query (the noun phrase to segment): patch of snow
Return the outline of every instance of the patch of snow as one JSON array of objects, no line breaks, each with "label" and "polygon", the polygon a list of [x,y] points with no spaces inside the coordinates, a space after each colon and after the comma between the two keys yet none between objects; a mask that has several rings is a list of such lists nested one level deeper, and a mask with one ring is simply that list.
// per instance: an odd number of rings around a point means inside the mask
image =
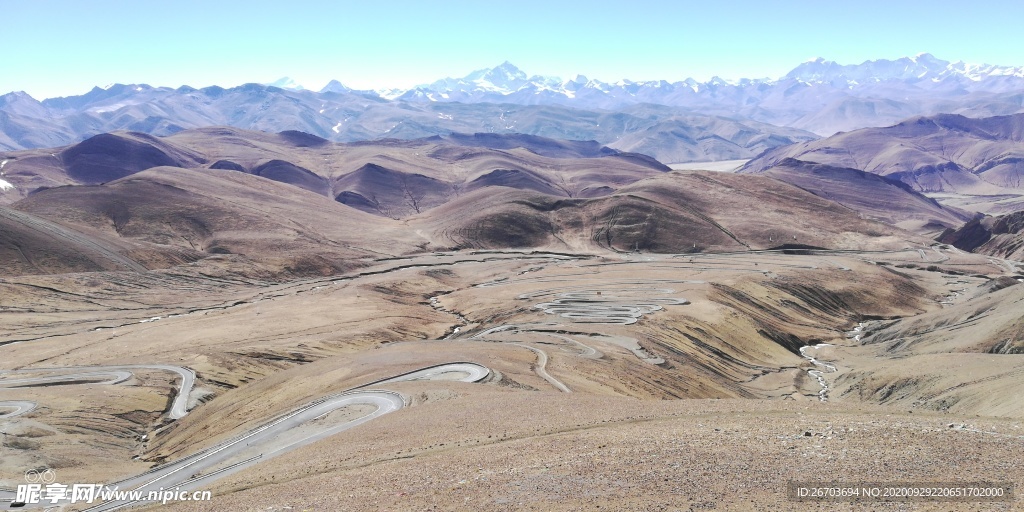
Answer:
[{"label": "patch of snow", "polygon": [[453,120],[453,115],[450,114],[438,113],[438,118],[440,119]]},{"label": "patch of snow", "polygon": [[378,96],[384,99],[393,100],[406,93],[407,91],[403,89],[399,89],[380,89],[375,91]]},{"label": "patch of snow", "polygon": [[342,122],[340,121],[331,129],[336,133],[340,133],[340,130],[339,130],[342,124]]},{"label": "patch of snow", "polygon": [[144,90],[142,88],[137,86],[135,89],[136,92]]},{"label": "patch of snow", "polygon": [[149,319],[140,320],[139,324],[140,323],[147,323],[156,321],[162,319],[162,317],[158,316],[157,317],[153,317]]},{"label": "patch of snow", "polygon": [[7,191],[13,189],[15,189],[14,185],[13,185],[5,180],[1,179],[0,180],[0,191],[6,192]]}]

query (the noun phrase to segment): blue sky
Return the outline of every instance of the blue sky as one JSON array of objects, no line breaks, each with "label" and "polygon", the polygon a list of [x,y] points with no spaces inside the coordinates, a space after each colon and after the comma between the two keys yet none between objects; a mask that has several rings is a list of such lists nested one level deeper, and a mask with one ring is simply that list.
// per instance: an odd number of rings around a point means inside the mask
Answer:
[{"label": "blue sky", "polygon": [[332,78],[355,88],[406,87],[510,61],[528,73],[569,77],[581,74],[606,81],[655,79],[777,77],[809,58],[819,56],[845,64],[929,52],[946,60],[1024,66],[1024,38],[1014,26],[1024,17],[1024,2],[973,2],[870,0],[850,2],[799,1],[605,1],[571,2],[520,0],[504,2],[437,0],[428,2],[378,1],[228,1],[2,0],[0,32],[0,93],[23,89],[38,99],[77,94],[111,83],[146,83],[156,86],[232,86],[247,82],[269,82],[286,75],[316,90]]}]

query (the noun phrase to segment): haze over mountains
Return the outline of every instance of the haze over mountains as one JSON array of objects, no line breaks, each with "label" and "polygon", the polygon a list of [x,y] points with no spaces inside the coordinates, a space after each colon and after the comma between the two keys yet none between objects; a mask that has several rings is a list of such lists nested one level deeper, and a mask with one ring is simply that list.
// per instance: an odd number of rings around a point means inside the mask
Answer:
[{"label": "haze over mountains", "polygon": [[287,78],[269,85],[249,84],[236,87],[176,88],[116,84],[78,96],[38,100],[17,91],[0,97],[0,149],[52,147],[76,142],[100,133],[127,130],[165,136],[189,128],[220,125],[267,131],[299,130],[337,142],[386,138],[410,139],[459,132],[522,133],[562,139],[593,140],[617,149],[644,153],[665,162],[710,161],[753,157],[767,149],[855,128],[891,124],[911,116],[953,112],[976,117],[1024,112],[1024,69],[950,62],[926,55],[845,66],[819,59],[805,63],[779,79],[653,81],[608,83],[579,76],[569,80],[529,75],[509,63],[406,90],[356,91],[334,80],[319,92],[305,90]]}]

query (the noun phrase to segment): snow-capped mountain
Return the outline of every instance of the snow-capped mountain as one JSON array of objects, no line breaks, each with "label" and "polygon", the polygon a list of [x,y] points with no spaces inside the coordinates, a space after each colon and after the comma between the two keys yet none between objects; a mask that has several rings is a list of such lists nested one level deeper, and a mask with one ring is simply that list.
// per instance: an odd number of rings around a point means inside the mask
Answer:
[{"label": "snow-capped mountain", "polygon": [[[509,94],[532,81],[525,73],[506,60],[502,64],[490,69],[483,69],[472,72],[463,79],[457,81],[457,85],[471,84],[477,88],[500,93]],[[434,83],[435,88],[440,85],[447,85],[451,78]],[[531,79],[536,80],[538,76]]]},{"label": "snow-capped mountain", "polygon": [[[922,85],[929,89],[951,84],[969,91],[1005,91],[1007,85],[1003,79],[1010,78],[1015,85],[1024,84],[1024,67],[1012,67],[944,61],[926,52],[915,56],[892,60],[880,59],[853,65],[845,65],[819,58],[801,64],[779,79],[749,79],[727,80],[718,77],[702,82],[690,78],[675,82],[660,80],[638,82],[626,79],[612,83],[588,79],[581,75],[571,80],[541,76],[530,76],[507,61],[493,68],[477,70],[461,78],[446,78],[405,91],[388,90],[389,98],[420,99],[432,101],[505,101],[524,104],[580,102],[588,107],[633,104],[646,102],[682,106],[687,103],[679,97],[695,94],[718,96],[733,94],[730,90],[760,90],[797,83],[809,85],[828,85],[850,89],[868,87],[873,84],[899,82]],[[415,95],[402,97],[412,91],[420,91]]]},{"label": "snow-capped mountain", "polygon": [[342,83],[337,80],[332,80],[319,91],[322,93],[345,93],[353,91],[348,87],[344,86]]},{"label": "snow-capped mountain", "polygon": [[[861,89],[875,84],[900,82],[930,89],[955,87],[970,91],[1001,92],[1024,83],[1024,67],[1014,67],[945,61],[925,52],[915,56],[889,60],[884,59],[867,61],[861,64],[845,65],[818,57],[801,64],[782,77],[776,79],[764,78],[728,80],[716,76],[704,82],[690,78],[675,83],[663,80],[637,81],[626,79],[610,82],[589,79],[582,74],[570,79],[528,74],[507,60],[495,67],[476,70],[461,78],[449,77],[411,88],[383,88],[372,92],[385,100],[451,102],[505,102],[517,104],[570,104],[586,108],[599,107],[618,107],[641,103],[652,103],[676,106],[687,106],[687,102],[679,99],[688,95],[709,95],[721,99],[740,90],[785,87],[794,83],[809,85]],[[302,91],[302,86],[287,77],[266,85]],[[337,80],[333,80],[319,92],[354,92]]]},{"label": "snow-capped mountain", "polygon": [[698,113],[751,119],[778,125],[795,127],[826,135],[840,131],[897,122],[907,117],[948,112],[982,116],[1014,113],[1024,110],[1020,95],[1024,90],[1024,68],[946,61],[923,52],[913,57],[875,60],[853,65],[845,65],[819,58],[801,64],[782,77],[729,80],[718,77],[705,81],[692,79],[670,82],[664,80],[603,82],[580,75],[571,80],[528,74],[507,61],[493,68],[477,70],[461,78],[446,78],[408,90],[394,89],[377,92],[384,99],[411,102],[504,103],[523,105],[561,105],[591,109],[619,109],[643,103],[685,108]]},{"label": "snow-capped mountain", "polygon": [[305,88],[289,77],[283,77],[271,83],[263,84],[269,86],[292,90],[305,90]]},{"label": "snow-capped mountain", "polygon": [[1024,78],[1024,67],[1011,67],[982,64],[968,64],[961,61],[951,62],[939,59],[928,53],[922,53],[912,57],[906,57],[894,60],[882,60],[868,61],[858,65],[842,65],[819,58],[804,63],[787,74],[786,78],[795,79],[808,83],[827,83],[844,82],[852,85],[893,80],[908,81],[928,81],[937,82],[947,79],[965,79],[976,82],[998,77],[1009,77]]},{"label": "snow-capped mountain", "polygon": [[116,84],[80,95],[39,101],[21,92],[0,96],[0,150],[59,146],[107,131],[126,130],[165,135],[186,128],[221,125],[270,131],[300,130],[337,141],[366,140],[380,137],[411,138],[458,132],[523,133],[563,139],[593,139],[613,147],[643,152],[670,162],[755,156],[760,150],[801,139],[867,127],[892,125],[910,117],[943,113],[987,117],[1024,112],[1024,68],[951,62],[926,54],[892,60],[876,60],[850,66],[817,58],[799,65],[782,77],[729,80],[722,78],[607,82],[579,75],[569,79],[529,74],[508,62],[475,71],[460,78],[446,78],[408,89],[354,90],[334,79],[318,92],[303,89],[294,80],[283,78],[270,84],[247,84],[231,88],[154,87],[144,84]]}]

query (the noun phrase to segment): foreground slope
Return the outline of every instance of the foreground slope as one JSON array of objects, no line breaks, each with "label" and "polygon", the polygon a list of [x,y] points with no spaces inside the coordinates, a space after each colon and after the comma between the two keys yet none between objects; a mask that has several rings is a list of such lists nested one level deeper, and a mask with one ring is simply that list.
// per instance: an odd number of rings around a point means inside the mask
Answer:
[{"label": "foreground slope", "polygon": [[[0,390],[0,399],[35,399],[42,407],[7,424],[3,479],[23,478],[23,466],[52,467],[59,460],[77,462],[57,469],[66,478],[113,480],[143,472],[156,462],[177,460],[249,431],[309,401],[430,364],[465,359],[491,368],[494,376],[480,384],[422,380],[374,386],[402,394],[411,406],[225,476],[206,480],[219,510],[330,505],[350,509],[461,507],[468,501],[487,507],[576,509],[601,501],[625,508],[673,507],[798,508],[818,506],[789,501],[781,480],[806,478],[807,473],[827,471],[862,480],[961,480],[948,463],[982,480],[1022,482],[1016,463],[1021,411],[981,393],[963,393],[957,408],[942,409],[939,402],[874,404],[870,394],[844,393],[848,366],[882,379],[883,373],[842,354],[818,354],[842,369],[825,375],[829,402],[819,401],[819,387],[799,349],[813,343],[850,344],[845,333],[867,318],[936,318],[945,311],[934,296],[950,289],[942,273],[891,267],[915,260],[927,265],[946,255],[950,267],[995,275],[1004,271],[981,258],[938,247],[923,259],[917,251],[783,251],[728,254],[590,256],[506,251],[429,254],[397,260],[383,258],[359,272],[271,285],[153,272],[128,280],[115,274],[83,276],[27,276],[0,285],[33,307],[17,314],[18,326],[3,338],[29,340],[1,346],[12,368],[36,369],[120,362],[172,362],[194,369],[201,394],[185,417],[170,423],[160,418],[168,383],[151,376],[86,395],[74,385]],[[363,417],[372,411],[351,408],[296,427],[279,442],[314,434],[317,428]],[[973,376],[946,371],[949,386],[992,375],[980,364]],[[1007,397],[1020,390],[1018,372],[999,376]],[[1012,365],[1019,353],[988,354]],[[71,429],[88,417],[90,432]],[[901,364],[905,373],[931,367]],[[177,504],[185,511],[210,504]],[[680,481],[680,470],[698,475]]]}]

